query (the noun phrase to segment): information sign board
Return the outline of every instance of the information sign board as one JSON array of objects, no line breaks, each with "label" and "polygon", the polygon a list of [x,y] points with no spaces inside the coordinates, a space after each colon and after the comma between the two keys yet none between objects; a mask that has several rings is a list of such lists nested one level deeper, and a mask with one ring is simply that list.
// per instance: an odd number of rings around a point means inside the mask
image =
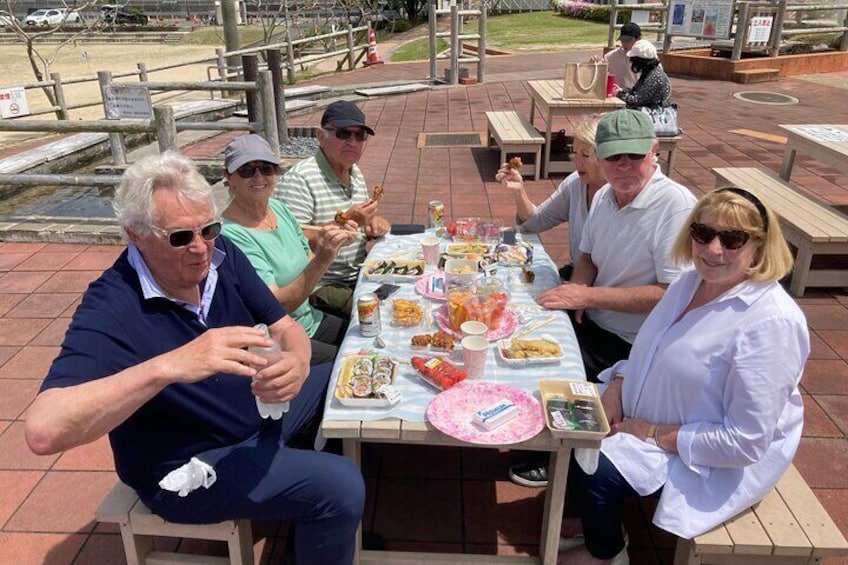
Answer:
[{"label": "information sign board", "polygon": [[25,88],[23,87],[12,87],[10,88],[0,89],[0,118],[13,118],[28,115],[29,111]]},{"label": "information sign board", "polygon": [[152,106],[148,88],[144,86],[108,84],[104,88],[105,111],[107,119],[148,119],[152,117]]},{"label": "information sign board", "polygon": [[729,39],[733,16],[734,4],[733,0],[672,0],[669,10],[667,33],[671,35],[696,37],[714,39]]}]

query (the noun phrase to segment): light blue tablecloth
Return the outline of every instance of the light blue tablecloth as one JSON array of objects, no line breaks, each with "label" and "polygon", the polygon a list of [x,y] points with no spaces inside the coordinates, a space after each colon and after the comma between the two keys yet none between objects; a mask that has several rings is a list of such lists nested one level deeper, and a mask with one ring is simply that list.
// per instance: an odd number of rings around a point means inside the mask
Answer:
[{"label": "light blue tablecloth", "polygon": [[[564,351],[564,360],[554,365],[507,366],[500,358],[493,343],[489,349],[484,380],[511,385],[532,393],[538,393],[538,380],[552,378],[585,380],[585,374],[573,328],[565,312],[546,311],[537,306],[533,299],[537,294],[560,283],[558,271],[536,236],[528,235],[524,238],[534,244],[534,259],[531,267],[537,276],[533,285],[521,283],[521,269],[500,267],[497,274],[511,294],[509,306],[514,308],[522,322],[531,323],[554,314],[557,319],[530,335],[546,333],[555,337],[561,344]],[[374,347],[374,337],[361,337],[355,306],[350,327],[341,347],[330,381],[324,415],[324,420],[377,420],[391,417],[413,422],[424,422],[426,407],[437,391],[418,377],[418,373],[409,364],[399,363],[396,383],[403,393],[401,402],[390,408],[354,408],[342,406],[334,395],[343,355],[364,350],[376,351],[406,362],[414,355],[427,357],[427,350],[413,350],[410,341],[413,335],[432,332],[438,329],[434,320],[431,327],[400,328],[392,326],[390,299],[381,306],[382,330],[380,337],[386,342],[386,349],[379,350]],[[368,259],[389,257],[411,259],[420,258],[420,241],[424,235],[400,236],[390,235],[373,247]],[[432,314],[444,301],[426,299],[417,293],[413,283],[397,283],[403,288],[391,298],[417,298],[423,303],[430,302]],[[373,291],[382,283],[369,281],[360,276],[355,295]],[[457,364],[461,363],[461,352],[455,352],[450,360]],[[409,252],[405,257],[397,257],[402,252]]]}]

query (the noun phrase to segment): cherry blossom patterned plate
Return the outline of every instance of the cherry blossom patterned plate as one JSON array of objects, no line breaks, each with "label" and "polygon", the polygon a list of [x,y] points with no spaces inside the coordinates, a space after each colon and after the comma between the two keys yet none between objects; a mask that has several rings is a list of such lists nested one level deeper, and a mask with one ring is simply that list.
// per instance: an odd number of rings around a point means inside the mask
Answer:
[{"label": "cherry blossom patterned plate", "polygon": [[[446,300],[444,281],[444,273],[442,272],[436,273],[428,274],[418,279],[415,284],[416,291],[421,295],[427,298],[439,300]],[[441,284],[434,291],[434,280],[437,285],[439,281]]]},{"label": "cherry blossom patterned plate", "polygon": [[[485,336],[488,340],[493,341],[509,336],[514,332],[518,324],[517,316],[509,309],[505,309],[501,316],[497,326],[489,329]],[[449,321],[448,305],[446,304],[439,307],[434,313],[434,317],[440,329],[452,336],[458,338],[462,337],[461,333],[451,328]]]},{"label": "cherry blossom patterned plate", "polygon": [[[537,435],[545,426],[543,414],[539,402],[528,393],[517,388],[503,384],[485,381],[464,381],[432,398],[428,405],[426,415],[429,422],[444,434],[469,443],[481,445],[509,445],[530,439]],[[507,399],[514,403],[518,411],[517,417],[490,431],[476,425],[473,420],[475,412],[492,405],[502,399]]]}]

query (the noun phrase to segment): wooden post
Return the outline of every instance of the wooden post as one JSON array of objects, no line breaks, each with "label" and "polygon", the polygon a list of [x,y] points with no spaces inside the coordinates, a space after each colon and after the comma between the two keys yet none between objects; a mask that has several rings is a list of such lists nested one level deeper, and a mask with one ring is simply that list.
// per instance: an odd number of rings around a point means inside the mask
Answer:
[{"label": "wooden post", "polygon": [[607,46],[610,50],[615,46],[615,34],[617,22],[618,12],[618,0],[612,0],[610,4],[610,22],[608,34],[608,42]]},{"label": "wooden post", "polygon": [[157,140],[160,153],[170,150],[178,150],[176,125],[173,108],[174,107],[167,105],[153,107]]},{"label": "wooden post", "polygon": [[[848,31],[844,31],[841,37],[838,48],[839,51],[848,51]],[[846,16],[843,22],[842,26],[848,28],[848,11],[846,11]]]},{"label": "wooden post", "polygon": [[[244,82],[256,82],[258,77],[258,61],[256,55],[250,54],[242,55],[242,66],[244,73]],[[249,90],[245,92],[248,115],[248,121],[253,122],[259,121],[258,96],[256,91]]]},{"label": "wooden post", "polygon": [[773,24],[772,35],[772,43],[769,49],[769,55],[776,58],[780,52],[780,46],[782,42],[783,31],[786,9],[787,0],[779,0],[777,11]]},{"label": "wooden post", "polygon": [[429,34],[429,44],[430,80],[437,80],[437,39],[436,35],[437,31],[437,24],[436,7],[434,3],[430,3],[428,20]]},{"label": "wooden post", "polygon": [[54,92],[56,103],[58,107],[57,112],[56,110],[57,119],[62,120],[70,120],[64,96],[60,73],[51,73],[50,76],[54,83]]},{"label": "wooden post", "polygon": [[295,75],[295,71],[294,52],[290,32],[287,24],[286,31],[286,54],[288,69],[287,67],[288,83],[291,85],[296,83]]},{"label": "wooden post", "polygon": [[355,46],[353,30],[352,26],[348,24],[347,33],[348,59],[348,70],[355,70]]},{"label": "wooden post", "polygon": [[[225,51],[221,48],[216,48],[215,52],[216,54],[216,63],[219,80],[225,84],[228,80],[228,71],[226,59],[224,55]],[[229,98],[231,93],[222,87],[221,92],[221,98]]]},{"label": "wooden post", "polygon": [[741,59],[742,52],[744,47],[747,42],[749,19],[749,4],[744,2],[739,4],[739,9],[737,19],[736,33],[730,61],[737,61]]},{"label": "wooden post", "polygon": [[[118,165],[127,164],[126,151],[123,140],[123,136],[119,133],[109,133],[109,139],[112,156],[113,164]],[[110,71],[98,71],[98,79],[104,107],[104,114],[107,119],[110,119],[107,110],[107,106],[105,92],[105,87],[111,83],[112,76]]]},{"label": "wooden post", "polygon": [[478,83],[483,83],[485,79],[486,39],[487,8],[485,3],[480,3],[480,13],[478,23],[478,33],[480,37],[478,44],[478,52],[477,79]]},{"label": "wooden post", "polygon": [[451,53],[450,60],[451,78],[450,85],[457,85],[459,77],[459,56],[460,52],[459,31],[459,22],[460,22],[458,6],[454,4],[450,10],[450,26],[451,30],[450,37],[450,45]]},{"label": "wooden post", "polygon": [[661,23],[663,27],[663,46],[662,50],[664,54],[670,52],[671,48],[671,36],[669,32],[669,8],[670,0],[663,0],[664,8],[661,14]]},{"label": "wooden post", "polygon": [[264,137],[278,158],[280,154],[280,144],[277,127],[277,122],[271,72],[266,70],[259,72],[257,80],[259,91],[257,98],[261,101],[261,119],[264,131]]},{"label": "wooden post", "polygon": [[272,79],[274,104],[278,134],[282,143],[288,143],[285,103],[285,96],[282,72],[282,56],[279,49],[267,49],[266,56]]},{"label": "wooden post", "polygon": [[142,62],[137,62],[137,66],[139,73],[139,82],[144,83],[149,82],[146,63]]}]

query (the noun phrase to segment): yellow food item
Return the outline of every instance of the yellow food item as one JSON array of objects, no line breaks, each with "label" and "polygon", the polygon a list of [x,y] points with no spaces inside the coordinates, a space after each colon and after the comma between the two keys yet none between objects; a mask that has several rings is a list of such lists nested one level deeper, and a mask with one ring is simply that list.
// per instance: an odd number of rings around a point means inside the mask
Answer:
[{"label": "yellow food item", "polygon": [[550,341],[542,339],[531,339],[527,340],[513,339],[505,353],[508,358],[521,359],[543,357],[557,357],[562,355],[562,351],[559,345]]},{"label": "yellow food item", "polygon": [[413,326],[421,323],[423,316],[423,312],[421,307],[417,301],[405,299],[394,299],[392,302],[393,307],[392,320],[395,325],[402,326]]}]

